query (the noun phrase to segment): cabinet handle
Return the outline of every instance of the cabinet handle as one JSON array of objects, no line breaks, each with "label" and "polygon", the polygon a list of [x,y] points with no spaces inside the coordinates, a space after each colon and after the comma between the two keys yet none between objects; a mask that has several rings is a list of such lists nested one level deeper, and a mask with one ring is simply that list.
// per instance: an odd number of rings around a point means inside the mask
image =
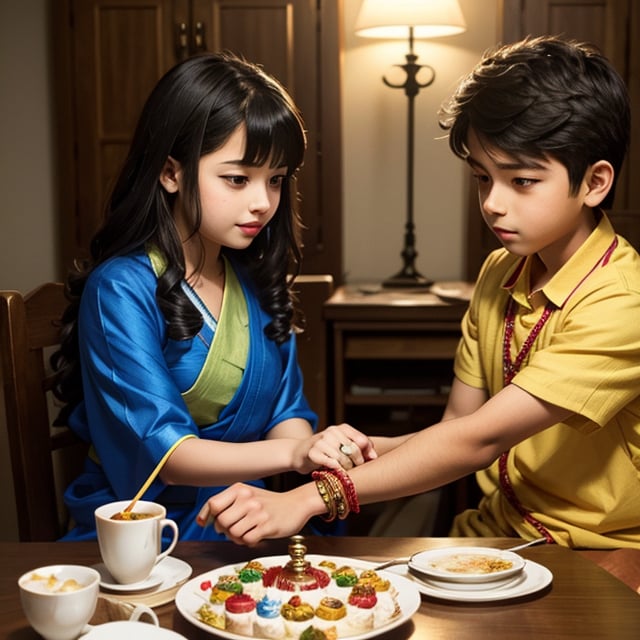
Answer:
[{"label": "cabinet handle", "polygon": [[188,57],[189,53],[188,42],[188,29],[186,23],[182,22],[176,26],[176,56],[178,61],[183,60]]},{"label": "cabinet handle", "polygon": [[195,34],[194,38],[195,50],[197,52],[202,52],[206,50],[205,27],[203,22],[197,21],[195,27]]}]

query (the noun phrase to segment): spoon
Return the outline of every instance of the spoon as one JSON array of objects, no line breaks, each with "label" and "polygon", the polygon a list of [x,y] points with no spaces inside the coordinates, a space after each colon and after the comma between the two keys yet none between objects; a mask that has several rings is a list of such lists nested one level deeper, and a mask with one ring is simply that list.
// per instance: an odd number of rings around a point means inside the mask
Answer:
[{"label": "spoon", "polygon": [[[374,567],[374,570],[381,570],[393,566],[405,564],[408,564],[412,557],[403,557],[390,560]],[[513,552],[532,546],[545,542],[547,538],[541,537],[503,550],[506,551]]]},{"label": "spoon", "polygon": [[165,456],[151,473],[139,490],[128,505],[123,509],[121,513],[126,514],[130,513],[133,509],[135,505],[140,499],[155,479],[164,464],[165,460],[167,456]]}]

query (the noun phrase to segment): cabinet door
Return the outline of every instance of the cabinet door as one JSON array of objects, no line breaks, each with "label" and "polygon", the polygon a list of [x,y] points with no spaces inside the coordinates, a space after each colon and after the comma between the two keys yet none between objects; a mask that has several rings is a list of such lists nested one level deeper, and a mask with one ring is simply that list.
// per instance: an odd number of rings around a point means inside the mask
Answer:
[{"label": "cabinet door", "polygon": [[[640,33],[640,7],[638,3],[625,0],[503,0],[503,43],[514,42],[528,35],[536,36],[545,34],[558,35],[594,43],[610,59],[627,84],[631,96],[632,116],[632,132],[630,149],[618,181],[612,218],[624,221],[633,220],[631,216],[621,212],[629,210],[637,212],[640,208],[640,182],[632,179],[640,166],[640,140],[636,133],[640,119],[640,80],[638,73],[640,64],[638,40]],[[481,217],[475,184],[470,187],[467,233],[467,278],[474,280],[482,263],[490,251],[500,246],[494,235],[488,230]],[[622,223],[617,229],[625,232]]]},{"label": "cabinet door", "polygon": [[262,66],[285,86],[302,112],[307,132],[308,148],[303,168],[298,177],[298,188],[301,195],[300,209],[305,228],[303,237],[305,273],[335,273],[336,266],[332,264],[339,249],[339,243],[332,247],[325,247],[323,238],[326,232],[322,196],[323,192],[322,155],[320,133],[325,126],[320,119],[319,102],[324,89],[321,83],[321,62],[319,58],[321,31],[320,3],[313,0],[193,0],[193,24],[202,47],[212,51],[231,50]]},{"label": "cabinet door", "polygon": [[188,1],[150,0],[72,0],[74,65],[72,69],[74,98],[73,136],[75,141],[76,199],[75,217],[72,222],[73,234],[70,250],[77,255],[82,247],[86,247],[101,218],[107,194],[127,150],[131,135],[143,103],[156,81],[175,61],[174,21],[182,3],[184,12]]},{"label": "cabinet door", "polygon": [[287,87],[302,110],[308,132],[309,146],[299,183],[304,230],[304,273],[330,273],[338,283],[342,274],[340,103],[340,0],[125,0],[59,0],[60,7],[53,20],[55,42],[59,172],[63,273],[85,250],[101,219],[107,195],[127,149],[142,104],[159,77],[176,62],[200,51],[233,50],[264,66]]}]

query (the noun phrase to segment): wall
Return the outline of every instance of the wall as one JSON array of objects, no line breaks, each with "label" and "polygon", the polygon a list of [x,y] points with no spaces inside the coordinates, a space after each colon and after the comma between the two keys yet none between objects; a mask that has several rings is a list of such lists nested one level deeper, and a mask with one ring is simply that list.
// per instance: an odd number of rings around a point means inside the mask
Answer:
[{"label": "wall", "polygon": [[[390,88],[383,84],[382,75],[395,84],[403,84],[406,74],[392,65],[404,64],[409,41],[362,38],[354,34],[354,25],[362,0],[345,0],[344,28],[345,36],[343,103],[344,197],[344,250],[345,278],[349,283],[379,281],[396,273],[403,265],[400,255],[403,245],[406,214],[407,99],[403,90]],[[467,31],[461,35],[429,40],[416,40],[414,46],[420,64],[431,65],[436,71],[435,81],[415,97],[415,159],[414,220],[416,228],[417,268],[425,276],[439,281],[461,279],[464,274],[464,214],[468,175],[466,166],[449,151],[448,144],[437,124],[437,112],[440,105],[454,89],[457,81],[471,69],[483,52],[497,41],[499,0],[459,0],[467,25]],[[422,82],[429,76],[423,69],[417,79]]]},{"label": "wall", "polygon": [[[55,7],[55,0],[0,0],[0,168],[3,179],[0,244],[0,289],[13,288],[25,292],[39,283],[56,277],[54,186],[55,165],[52,158],[51,92],[48,10]],[[350,282],[379,281],[400,269],[405,216],[406,100],[403,91],[391,89],[382,84],[383,74],[394,83],[404,79],[391,65],[403,63],[407,47],[405,42],[372,40],[356,37],[352,31],[361,0],[345,0],[345,36],[343,106],[344,148],[345,276]],[[458,279],[463,276],[463,228],[466,173],[464,165],[452,156],[437,126],[436,113],[441,102],[477,60],[482,51],[496,42],[498,0],[459,0],[469,28],[460,36],[437,40],[415,42],[419,63],[432,65],[436,71],[436,81],[416,97],[416,164],[415,215],[419,271],[437,280]],[[16,531],[6,439],[4,435],[4,412],[0,410],[0,511],[3,515],[0,539],[15,539]]]},{"label": "wall", "polygon": [[[53,180],[50,68],[49,41],[47,22],[47,0],[21,0],[17,2],[2,0],[0,4],[0,119],[0,174],[2,178],[2,198],[0,244],[0,288],[27,291],[41,282],[55,278],[56,255]],[[0,527],[0,539],[16,539],[17,531],[12,493],[12,483],[4,424],[4,410],[0,403],[0,511],[3,515]]]}]

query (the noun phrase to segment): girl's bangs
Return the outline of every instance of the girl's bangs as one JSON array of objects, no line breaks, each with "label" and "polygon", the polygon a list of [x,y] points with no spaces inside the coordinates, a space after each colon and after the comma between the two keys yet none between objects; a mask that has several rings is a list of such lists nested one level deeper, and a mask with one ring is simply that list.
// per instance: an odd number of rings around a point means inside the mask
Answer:
[{"label": "girl's bangs", "polygon": [[302,163],[306,144],[305,134],[300,121],[292,112],[283,110],[279,113],[260,113],[251,109],[247,111],[245,123],[246,131],[246,146],[243,160],[247,165],[260,166],[268,162],[272,168],[287,167],[289,174],[294,173]]}]

